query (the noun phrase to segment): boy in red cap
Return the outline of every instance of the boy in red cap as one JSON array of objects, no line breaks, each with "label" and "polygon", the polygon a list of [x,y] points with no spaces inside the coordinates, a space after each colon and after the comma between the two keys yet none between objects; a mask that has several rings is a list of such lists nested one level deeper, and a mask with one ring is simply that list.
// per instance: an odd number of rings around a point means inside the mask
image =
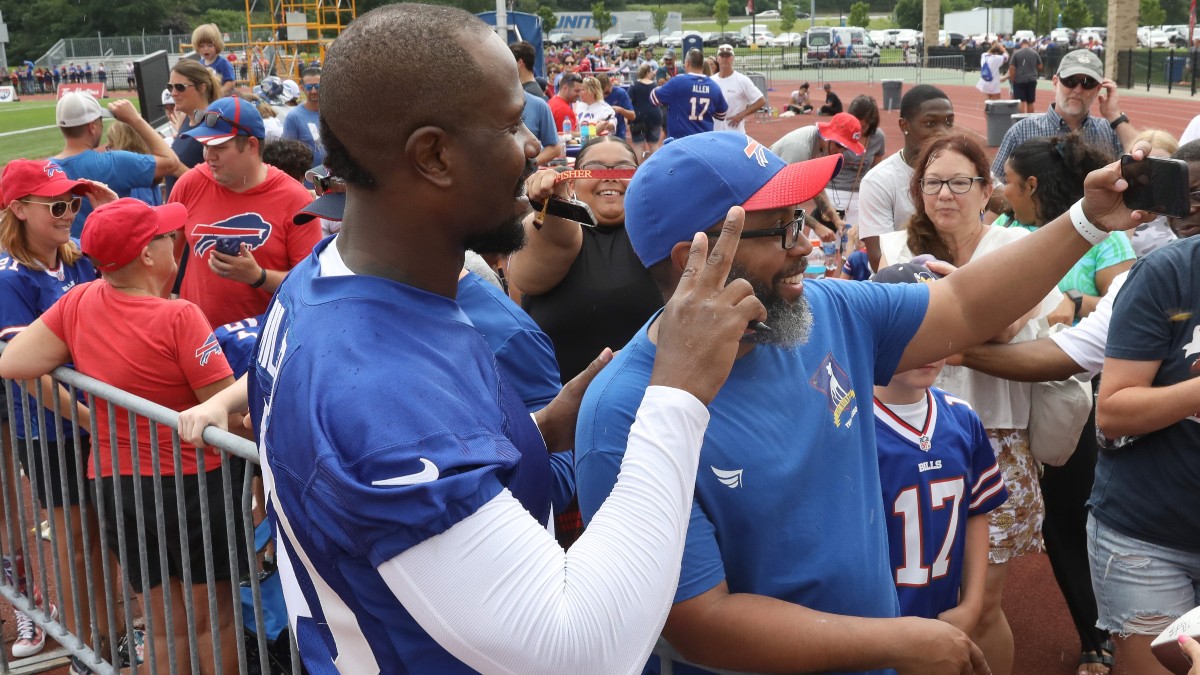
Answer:
[{"label": "boy in red cap", "polygon": [[[105,277],[75,287],[10,343],[0,359],[0,375],[15,378],[35,378],[71,361],[77,370],[133,394],[175,410],[186,410],[232,384],[232,374],[205,316],[189,301],[166,299],[177,268],[173,254],[174,238],[187,219],[187,209],[178,203],[154,207],[128,197],[97,208],[88,218],[81,247]],[[147,612],[153,612],[152,636],[157,655],[167,655],[167,640],[174,639],[177,656],[189,654],[186,630],[172,635],[171,625],[184,626],[179,615],[168,621],[163,612],[163,592],[170,592],[175,613],[183,607],[185,552],[180,550],[180,535],[186,537],[201,673],[215,673],[208,593],[215,593],[222,655],[227,659],[236,653],[232,627],[229,548],[219,455],[182,443],[178,459],[172,453],[172,428],[157,425],[158,454],[152,451],[149,419],[137,417],[137,452],[132,451],[127,410],[117,409],[115,444],[107,432],[98,438],[99,466],[89,465],[89,477],[97,480],[104,507],[107,544],[116,554],[118,521],[124,526],[126,543],[121,565],[129,583],[138,591],[146,591]],[[161,494],[165,507],[164,524],[156,523],[154,469],[161,473]],[[211,525],[207,532],[200,520],[201,480],[206,490]],[[109,407],[101,402],[96,411],[98,429],[109,429]],[[142,570],[136,542],[143,536],[149,551],[146,570]],[[203,538],[210,536],[214,560],[205,561]],[[241,532],[239,508],[232,513],[235,535]],[[159,551],[166,551],[167,569],[159,568]],[[175,509],[177,493],[185,505],[183,515]],[[140,484],[142,501],[133,501],[135,484]],[[165,528],[166,538],[158,539],[159,526]]]}]

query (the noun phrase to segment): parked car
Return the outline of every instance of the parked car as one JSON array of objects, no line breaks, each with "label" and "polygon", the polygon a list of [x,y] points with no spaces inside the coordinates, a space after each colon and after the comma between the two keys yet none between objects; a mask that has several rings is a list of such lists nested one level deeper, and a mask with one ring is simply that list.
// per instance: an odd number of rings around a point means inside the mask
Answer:
[{"label": "parked car", "polygon": [[652,47],[660,47],[663,43],[663,36],[656,33],[648,36],[638,45],[643,48]]},{"label": "parked car", "polygon": [[1147,34],[1142,46],[1150,48],[1167,48],[1170,44],[1170,40],[1166,33],[1159,29],[1152,29]]},{"label": "parked car", "polygon": [[1070,28],[1058,28],[1051,31],[1049,36],[1051,40],[1059,44],[1073,44],[1075,41],[1075,31]]},{"label": "parked car", "polygon": [[682,40],[684,33],[683,31],[674,31],[663,38],[663,46],[670,48],[678,48],[682,46]]},{"label": "parked car", "polygon": [[747,41],[761,47],[771,46],[772,42],[776,37],[772,32],[765,30],[761,30],[752,36],[747,36]]},{"label": "parked car", "polygon": [[803,33],[789,32],[783,33],[771,40],[771,46],[782,47],[791,47],[804,46],[804,40],[805,36]]},{"label": "parked car", "polygon": [[647,40],[647,36],[645,32],[641,31],[634,31],[630,32],[624,32],[619,35],[616,40],[616,44],[619,48],[626,49],[637,47]]},{"label": "parked car", "polygon": [[722,33],[718,32],[707,33],[703,44],[707,47],[717,47],[723,44],[728,44],[735,47],[744,47],[748,46],[748,42],[745,37],[741,33],[726,32]]},{"label": "parked car", "polygon": [[1170,44],[1177,47],[1186,47],[1188,40],[1188,24],[1180,25],[1166,25],[1162,26],[1162,30],[1167,38]]},{"label": "parked car", "polygon": [[1014,32],[1013,37],[1014,42],[1019,45],[1022,40],[1027,40],[1033,45],[1037,40],[1036,34],[1030,30],[1022,30]]},{"label": "parked car", "polygon": [[882,47],[891,47],[891,37],[888,30],[873,30],[868,32],[873,40]]},{"label": "parked car", "polygon": [[946,46],[957,47],[964,41],[965,37],[962,33],[956,32],[948,32],[940,29],[938,34],[939,38],[938,40],[941,45]]},{"label": "parked car", "polygon": [[765,10],[757,14],[757,17],[761,19],[778,19],[780,16],[780,12],[777,10]]},{"label": "parked car", "polygon": [[562,45],[573,41],[574,39],[570,31],[553,31],[548,34],[545,40],[548,43],[556,45]]}]

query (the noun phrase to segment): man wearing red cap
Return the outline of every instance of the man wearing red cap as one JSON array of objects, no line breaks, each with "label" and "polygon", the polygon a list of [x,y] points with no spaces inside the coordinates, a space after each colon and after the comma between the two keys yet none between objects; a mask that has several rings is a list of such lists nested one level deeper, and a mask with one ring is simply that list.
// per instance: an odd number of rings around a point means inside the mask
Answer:
[{"label": "man wearing red cap", "polygon": [[[172,241],[187,219],[187,208],[175,203],[153,208],[138,200],[126,198],[98,207],[88,219],[81,246],[105,277],[76,286],[10,343],[0,358],[0,372],[5,378],[37,378],[70,361],[79,371],[135,395],[179,411],[195,406],[233,383],[232,373],[206,320],[194,303],[166,299],[176,272]],[[188,654],[187,632],[174,636],[164,613],[163,596],[168,589],[177,600],[185,590],[178,535],[158,540],[154,498],[155,467],[160,472],[164,504],[174,504],[177,492],[187,505],[185,522],[173,507],[164,512],[167,533],[188,532],[192,598],[207,599],[206,567],[213,570],[222,655],[236,654],[232,625],[229,551],[219,454],[209,452],[203,459],[206,473],[200,476],[196,448],[183,443],[180,450],[181,475],[176,475],[170,427],[157,425],[158,455],[152,451],[149,419],[137,417],[137,462],[135,466],[127,411],[117,410],[115,448],[107,432],[98,439],[99,474],[91,463],[88,477],[99,480],[107,545],[112,552],[121,551],[117,537],[119,521],[127,533],[140,531],[139,522],[143,517],[148,567],[142,571],[136,537],[127,536],[121,567],[128,583],[141,593],[157,618],[152,633],[156,654],[167,654],[167,641],[175,639],[175,654]],[[202,673],[215,673],[207,600],[193,603]],[[213,560],[206,563],[201,533],[199,482],[204,481],[207,493]],[[100,404],[95,412],[98,428],[110,429],[109,407]],[[141,483],[142,504],[133,502],[134,483]],[[159,568],[159,550],[167,551],[168,569]],[[235,535],[241,533],[240,510],[234,509]],[[141,588],[145,576],[151,587]]]},{"label": "man wearing red cap", "polygon": [[[787,134],[771,146],[771,151],[787,162],[794,163],[841,153],[846,149],[860,156],[866,151],[861,141],[861,122],[854,116],[845,112],[834,115],[829,121],[799,128]],[[814,199],[815,210],[824,216],[824,220],[833,224],[835,230],[841,230],[843,226],[842,220],[830,203],[825,193],[821,191]],[[811,214],[806,214],[806,223],[824,240],[831,241],[834,234]]]},{"label": "man wearing red cap", "polygon": [[175,185],[169,200],[186,205],[189,214],[182,238],[176,242],[177,257],[188,247],[189,255],[179,296],[196,303],[214,327],[263,313],[271,295],[288,271],[308,254],[321,237],[319,224],[292,225],[291,216],[309,203],[312,198],[299,182],[261,160],[265,128],[256,107],[235,96],[218,100],[209,106],[198,125],[183,133],[204,145],[205,162],[189,170]]}]

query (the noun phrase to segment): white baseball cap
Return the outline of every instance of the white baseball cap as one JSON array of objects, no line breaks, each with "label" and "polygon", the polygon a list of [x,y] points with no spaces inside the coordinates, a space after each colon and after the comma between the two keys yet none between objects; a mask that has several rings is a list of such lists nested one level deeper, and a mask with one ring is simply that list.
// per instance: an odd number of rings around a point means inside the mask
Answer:
[{"label": "white baseball cap", "polygon": [[284,101],[291,101],[300,98],[300,89],[298,85],[295,81],[289,79],[283,81]]},{"label": "white baseball cap", "polygon": [[56,122],[59,127],[75,127],[84,125],[102,117],[113,117],[107,109],[103,108],[90,92],[82,91],[66,92],[58,101],[56,105]]}]

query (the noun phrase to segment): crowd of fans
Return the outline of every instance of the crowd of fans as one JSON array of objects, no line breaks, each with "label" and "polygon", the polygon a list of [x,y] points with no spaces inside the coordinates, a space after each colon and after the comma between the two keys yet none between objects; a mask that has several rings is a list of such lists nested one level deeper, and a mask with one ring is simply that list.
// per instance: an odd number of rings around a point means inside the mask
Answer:
[{"label": "crowd of fans", "polygon": [[[1079,674],[1162,672],[1149,642],[1200,601],[1200,521],[1188,506],[1198,477],[1197,278],[1190,270],[1200,230],[1200,141],[1134,127],[1093,51],[1068,52],[1053,77],[1055,105],[1011,128],[993,162],[975,137],[957,130],[952,100],[933,85],[912,86],[900,101],[901,150],[886,157],[878,105],[865,95],[843,106],[829,83],[819,111],[803,86],[791,98],[795,114],[824,114],[767,148],[745,134],[745,120],[769,104],[724,44],[711,56],[591,47],[546,50],[544,79],[528,42],[506,46],[479,20],[453,8],[396,4],[360,16],[297,83],[266,77],[253,92],[236,87],[215,25],[192,36],[202,60],[176,64],[163,97],[171,122],[156,131],[121,100],[104,107],[85,92],[63,95],[55,108],[64,150],[50,160],[11,160],[0,176],[0,375],[7,378],[14,452],[40,509],[57,527],[57,564],[86,578],[85,557],[112,555],[150,613],[191,592],[198,612],[191,646],[186,625],[158,621],[145,639],[158,654],[197,648],[196,673],[228,672],[234,637],[231,587],[258,562],[242,558],[242,508],[227,509],[225,470],[239,487],[244,468],[203,443],[209,425],[252,433],[261,451],[254,524],[270,517],[286,614],[311,671],[631,672],[643,667],[660,633],[686,661],[676,672],[1012,673],[1016,646],[1001,603],[1011,561],[1046,549],[1080,639]],[[1061,467],[1039,462],[1036,383],[1089,373],[1097,405]],[[1119,155],[1177,158],[1191,168],[1190,213],[1168,218],[1124,207]],[[113,412],[72,398],[48,374],[62,364],[181,413],[177,450],[169,429],[116,410],[116,434],[90,439],[91,417],[107,431]],[[112,635],[102,594],[43,597],[30,556],[4,538],[5,581],[81,637],[92,615],[102,656]],[[39,652],[46,633],[19,611],[14,657]],[[127,533],[142,528],[152,557],[143,561]],[[73,674],[98,665],[73,656]]]}]

